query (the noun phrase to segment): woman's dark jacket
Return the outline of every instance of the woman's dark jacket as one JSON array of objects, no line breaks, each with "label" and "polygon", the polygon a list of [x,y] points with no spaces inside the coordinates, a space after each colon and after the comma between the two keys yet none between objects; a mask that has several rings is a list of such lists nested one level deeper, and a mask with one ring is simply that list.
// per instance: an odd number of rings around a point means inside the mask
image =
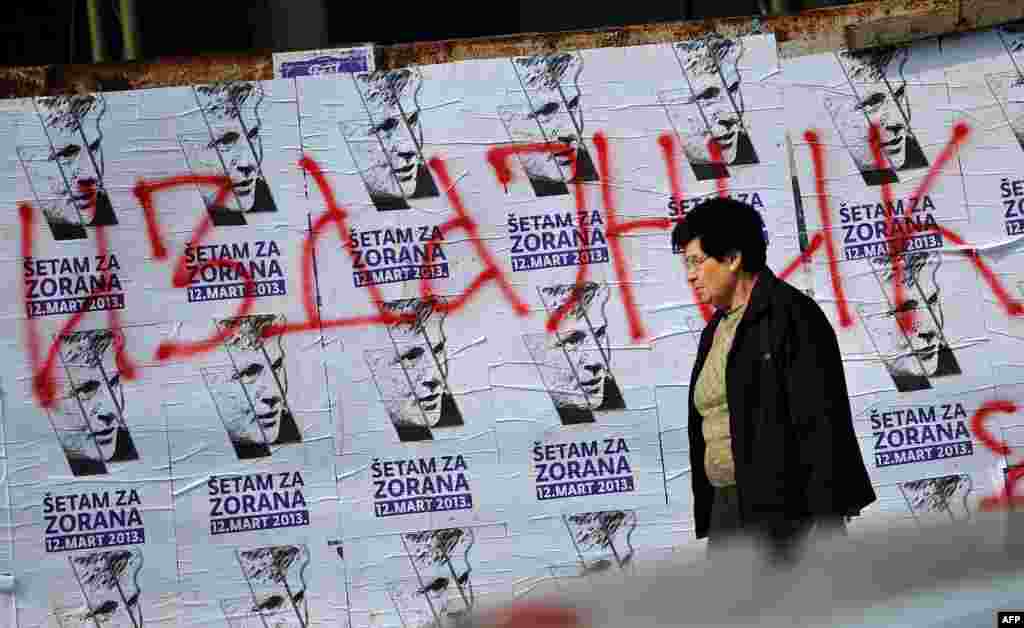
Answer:
[{"label": "woman's dark jacket", "polygon": [[[727,358],[726,380],[732,448],[743,525],[770,531],[799,520],[854,515],[876,499],[854,432],[844,372],[836,334],[816,301],[779,279],[767,267],[760,272]],[[702,429],[703,418],[694,405],[694,389],[722,314],[718,312],[703,331],[689,390],[689,443],[697,539],[708,536],[713,491],[704,467],[705,445]]]}]

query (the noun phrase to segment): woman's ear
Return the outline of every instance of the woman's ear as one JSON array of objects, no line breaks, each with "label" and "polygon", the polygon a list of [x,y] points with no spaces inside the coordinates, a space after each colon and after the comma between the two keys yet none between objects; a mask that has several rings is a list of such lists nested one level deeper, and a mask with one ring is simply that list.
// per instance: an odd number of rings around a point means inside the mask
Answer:
[{"label": "woman's ear", "polygon": [[730,270],[734,273],[738,272],[742,265],[742,253],[734,253],[730,262],[729,266]]}]

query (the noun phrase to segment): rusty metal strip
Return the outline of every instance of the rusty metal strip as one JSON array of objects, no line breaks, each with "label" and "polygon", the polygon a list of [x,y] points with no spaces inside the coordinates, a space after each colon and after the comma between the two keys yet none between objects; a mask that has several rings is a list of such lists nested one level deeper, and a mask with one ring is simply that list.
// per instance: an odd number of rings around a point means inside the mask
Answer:
[{"label": "rusty metal strip", "polygon": [[949,33],[988,27],[1017,20],[1024,19],[1024,4],[1018,0],[948,0],[926,15],[913,15],[884,18],[846,26],[845,30],[846,48],[864,48],[878,46],[904,44],[912,41]]},{"label": "rusty metal strip", "polygon": [[[36,96],[85,91],[108,91],[193,84],[232,79],[270,79],[274,77],[271,51],[260,50],[228,54],[160,58],[144,62],[16,67],[0,68],[0,98]],[[903,30],[921,32],[948,29],[943,32],[961,31],[1012,19],[1022,3],[1017,0],[963,0],[963,7],[960,0],[872,0],[844,6],[762,18],[758,23],[762,31],[775,33],[783,59],[847,46],[848,28],[867,24],[881,20],[911,20]],[[731,35],[749,33],[755,21],[750,17],[674,22],[580,31],[520,34],[512,36],[449,40],[377,47],[377,68],[389,69],[398,67],[533,54],[548,51],[637,45],[685,40],[710,31]],[[930,26],[918,20],[956,14],[955,22],[941,21]],[[888,30],[898,30],[900,22],[888,22]]]}]

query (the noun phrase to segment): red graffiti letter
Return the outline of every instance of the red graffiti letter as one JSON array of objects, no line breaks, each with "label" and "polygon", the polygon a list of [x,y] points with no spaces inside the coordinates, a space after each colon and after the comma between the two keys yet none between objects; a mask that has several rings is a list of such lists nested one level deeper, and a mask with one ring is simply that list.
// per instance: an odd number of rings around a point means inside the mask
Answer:
[{"label": "red graffiti letter", "polygon": [[[902,305],[905,301],[903,278],[904,269],[899,257],[905,250],[907,236],[901,227],[897,236],[888,242],[889,246],[889,255],[892,266],[893,295],[894,309],[897,313],[897,321],[902,331],[908,332],[912,329],[915,314],[913,310],[903,311]],[[881,187],[882,202],[885,209],[885,219],[886,231],[890,234],[895,232],[895,206],[890,182],[886,178]],[[877,170],[884,171],[887,167],[881,148],[881,134],[879,125],[872,122],[869,131],[869,143]]]},{"label": "red graffiti letter", "polygon": [[[976,412],[971,420],[971,429],[977,439],[989,450],[1001,456],[1008,456],[1012,450],[1006,442],[997,440],[989,431],[985,425],[985,421],[988,416],[997,412],[1012,414],[1016,413],[1018,408],[1014,403],[1004,400],[995,400],[984,403]],[[1007,473],[1003,491],[1000,495],[987,497],[982,500],[980,509],[984,511],[1000,510],[1024,505],[1024,499],[1015,495],[1013,490],[1017,481],[1024,477],[1024,466],[1020,466],[1010,469]]]},{"label": "red graffiti letter", "polygon": [[[958,122],[954,127],[952,136],[935,162],[930,167],[924,179],[911,196],[911,203],[904,214],[908,216],[914,212],[919,202],[927,193],[933,185],[943,167],[953,158],[960,145],[964,142],[969,134],[969,128],[964,122]],[[890,244],[890,257],[893,268],[894,298],[894,309],[898,312],[897,319],[902,330],[908,331],[913,328],[915,313],[913,309],[901,311],[904,302],[903,277],[903,265],[899,263],[898,256],[904,252],[908,237],[901,228],[898,235]],[[890,233],[895,231],[895,208],[889,183],[883,183],[882,188],[883,204],[886,210],[886,228]],[[876,165],[880,170],[885,167],[881,150],[880,128],[872,123],[869,139]],[[929,225],[923,230],[934,230]],[[963,241],[957,236],[953,236],[958,240]],[[907,227],[910,223],[908,218]]]},{"label": "red graffiti letter", "polygon": [[977,410],[971,420],[971,429],[975,436],[984,446],[998,455],[1007,456],[1011,450],[1008,444],[993,437],[984,424],[988,416],[997,412],[1012,414],[1017,411],[1016,405],[1011,402],[999,400],[986,402]]},{"label": "red graffiti letter", "polygon": [[[511,155],[536,153],[563,154],[569,157],[570,165],[570,173],[574,186],[577,225],[581,234],[577,248],[581,256],[574,283],[575,288],[567,300],[560,305],[548,318],[546,325],[547,331],[555,331],[560,322],[578,300],[578,290],[589,274],[589,265],[582,263],[582,255],[589,240],[583,226],[586,222],[586,201],[583,184],[578,175],[578,168],[575,151],[568,145],[561,143],[534,143],[492,148],[487,152],[487,158],[495,172],[499,182],[506,188],[513,179],[512,171],[508,164]],[[429,248],[426,257],[430,259]]]},{"label": "red graffiti letter", "polygon": [[[157,259],[166,259],[168,252],[160,231],[153,196],[158,192],[183,186],[211,186],[217,188],[217,194],[213,202],[214,206],[224,206],[232,187],[230,178],[219,176],[178,176],[154,182],[139,181],[134,188],[134,193],[143,209],[153,256]],[[215,349],[230,333],[230,328],[223,328],[205,340],[194,342],[163,341],[158,347],[156,357],[160,362],[175,357],[188,357]],[[243,278],[245,294],[242,301],[233,316],[238,317],[247,315],[252,309],[255,299],[255,285],[248,271],[240,261],[218,259],[206,262],[193,271],[198,273],[206,268],[215,267],[231,268]],[[174,266],[171,284],[176,288],[186,288],[191,280],[186,253],[182,252]],[[204,213],[203,217],[191,235],[188,246],[198,246],[212,230],[212,219],[208,213]]]},{"label": "red graffiti letter", "polygon": [[790,264],[779,277],[785,278],[801,264],[808,260],[818,247],[824,245],[841,327],[850,327],[853,323],[839,273],[834,241],[832,236],[831,213],[825,183],[825,167],[824,150],[815,131],[809,130],[804,133],[804,139],[810,146],[815,175],[821,230],[813,239],[806,251],[794,262]]},{"label": "red graffiti letter", "polygon": [[616,274],[619,279],[620,289],[630,328],[630,333],[633,340],[641,340],[646,334],[635,301],[629,278],[629,273],[620,238],[625,234],[640,229],[652,229],[667,230],[673,225],[669,218],[641,219],[619,223],[610,181],[611,174],[609,149],[607,140],[603,132],[598,132],[593,139],[598,156],[602,198],[606,216],[606,233]]},{"label": "red graffiti letter", "polygon": [[[477,275],[463,294],[450,302],[438,304],[438,309],[444,312],[453,312],[460,308],[488,282],[493,281],[497,283],[504,296],[511,304],[517,316],[525,316],[528,312],[528,307],[518,296],[502,273],[489,248],[482,243],[477,224],[468,213],[443,160],[434,156],[429,161],[430,166],[437,176],[440,185],[444,187],[450,204],[456,216],[440,226],[436,237],[428,243],[426,256],[429,260],[433,247],[445,236],[456,229],[461,229],[466,232],[483,264],[485,269]],[[429,273],[423,273],[420,286],[421,295],[425,300],[433,297],[432,283]],[[489,152],[488,159],[492,159]]]},{"label": "red graffiti letter", "polygon": [[[727,166],[724,162],[722,149],[718,141],[712,136],[708,141],[708,148],[711,158],[712,164],[721,166],[720,172],[727,172]],[[729,193],[727,176],[720,176],[715,179],[716,187],[719,198],[729,198]]]},{"label": "red graffiti letter", "polygon": [[[27,345],[32,371],[32,385],[35,396],[43,408],[51,408],[56,399],[56,382],[54,372],[59,351],[60,338],[74,331],[96,300],[111,294],[111,272],[109,268],[101,273],[101,283],[105,288],[100,292],[90,293],[84,300],[78,311],[67,320],[49,346],[44,360],[38,330],[30,308],[28,285],[22,292],[27,319]],[[18,207],[21,226],[21,251],[24,262],[33,258],[32,234],[34,226],[33,220],[34,208],[29,203],[20,203]],[[121,376],[128,380],[136,378],[136,367],[127,354],[124,339],[121,334],[114,334],[115,363]],[[109,249],[104,226],[96,225],[97,258],[109,261]],[[79,183],[79,189],[86,197],[86,212],[95,211],[97,190],[94,183]],[[121,329],[119,309],[108,309],[107,313],[108,323],[111,330]]]},{"label": "red graffiti letter", "polygon": [[[658,141],[666,167],[670,184],[670,190],[672,198],[678,208],[680,221],[685,219],[685,214],[682,208],[683,194],[682,187],[679,176],[676,156],[674,135],[670,133],[664,133],[658,137]],[[698,305],[701,314],[705,322],[710,321],[714,311],[708,303],[700,302],[695,288],[691,285],[691,292],[694,300]],[[681,255],[683,270],[683,277],[686,278],[687,274],[685,263],[685,256],[682,251],[672,251]]]},{"label": "red graffiti letter", "polygon": [[302,331],[352,326],[387,325],[413,320],[415,315],[409,314],[396,315],[384,309],[384,299],[379,287],[372,283],[366,285],[378,314],[322,321],[314,295],[313,279],[314,269],[314,257],[316,244],[323,232],[330,224],[334,224],[345,249],[352,259],[356,258],[354,245],[347,222],[348,213],[337,203],[332,189],[318,164],[308,156],[303,156],[299,162],[300,167],[311,176],[322,196],[327,209],[312,225],[311,232],[304,243],[302,269],[302,289],[304,310],[307,318],[305,322],[271,326],[264,330],[263,336],[268,337]]}]

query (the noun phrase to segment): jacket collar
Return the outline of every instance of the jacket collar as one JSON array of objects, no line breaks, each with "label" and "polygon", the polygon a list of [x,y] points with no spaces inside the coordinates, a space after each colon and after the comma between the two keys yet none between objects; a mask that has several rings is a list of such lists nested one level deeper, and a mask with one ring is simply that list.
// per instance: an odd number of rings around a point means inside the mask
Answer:
[{"label": "jacket collar", "polygon": [[765,266],[758,274],[757,282],[752,290],[745,317],[755,317],[759,316],[770,307],[771,301],[771,297],[779,281],[769,267]]}]

